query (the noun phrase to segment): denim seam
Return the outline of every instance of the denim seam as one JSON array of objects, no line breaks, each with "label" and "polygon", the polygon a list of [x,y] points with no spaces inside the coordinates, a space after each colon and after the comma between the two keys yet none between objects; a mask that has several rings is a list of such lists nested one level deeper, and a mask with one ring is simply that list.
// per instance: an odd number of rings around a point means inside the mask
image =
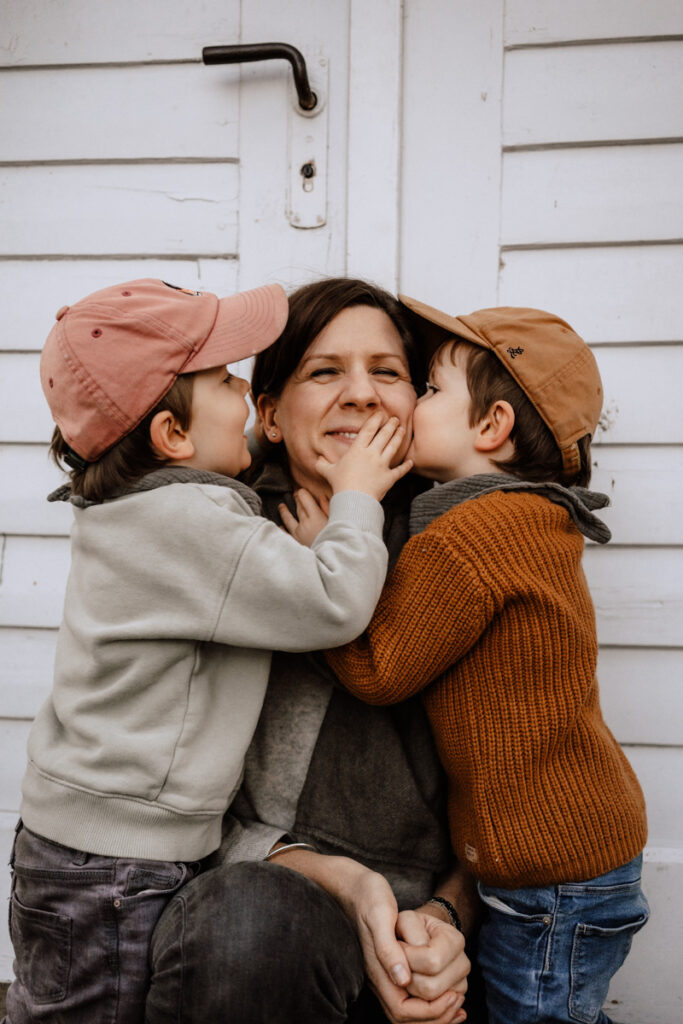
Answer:
[{"label": "denim seam", "polygon": [[179,987],[178,1024],[182,1024],[184,1013],[185,974],[185,954],[184,943],[186,931],[187,919],[187,904],[183,894],[181,894],[179,900],[182,911],[182,924],[179,930],[180,966],[180,985]]},{"label": "denim seam", "polygon": [[578,967],[578,962],[581,952],[581,939],[583,934],[582,929],[586,927],[578,922],[574,929],[570,954],[569,973],[569,980],[570,984],[569,988],[568,1011],[571,1016],[575,1020],[581,1024],[594,1024],[599,1018],[599,1008],[597,1014],[586,1015],[580,1008],[575,1005],[576,1001],[574,997],[576,968]]},{"label": "denim seam", "polygon": [[557,919],[557,903],[556,903],[552,913],[552,917],[546,941],[546,949],[544,959],[544,973],[550,972],[552,968],[552,963],[553,941]]}]

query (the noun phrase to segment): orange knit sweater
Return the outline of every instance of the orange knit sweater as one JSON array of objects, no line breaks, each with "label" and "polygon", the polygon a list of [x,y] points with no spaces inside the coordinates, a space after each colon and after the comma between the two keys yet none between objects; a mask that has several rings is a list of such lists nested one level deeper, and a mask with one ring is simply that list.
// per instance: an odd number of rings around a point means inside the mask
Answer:
[{"label": "orange knit sweater", "polygon": [[449,783],[449,817],[453,849],[460,860],[483,882],[508,888],[586,880],[625,864],[642,850],[646,839],[645,805],[637,778],[602,718],[595,675],[597,646],[594,611],[581,563],[583,537],[564,508],[533,493],[495,492],[465,502],[449,510],[408,542],[389,578],[368,631],[354,643],[327,653],[328,661],[347,689],[369,704],[392,704],[421,690]]}]

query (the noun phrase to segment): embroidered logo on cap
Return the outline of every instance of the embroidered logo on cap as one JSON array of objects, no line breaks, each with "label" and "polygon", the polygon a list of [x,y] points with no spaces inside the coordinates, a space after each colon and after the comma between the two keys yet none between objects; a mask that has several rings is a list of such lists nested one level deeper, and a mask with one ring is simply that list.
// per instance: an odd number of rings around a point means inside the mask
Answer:
[{"label": "embroidered logo on cap", "polygon": [[523,354],[524,349],[520,347],[515,348],[509,347],[506,350],[512,359],[515,359],[519,355]]}]

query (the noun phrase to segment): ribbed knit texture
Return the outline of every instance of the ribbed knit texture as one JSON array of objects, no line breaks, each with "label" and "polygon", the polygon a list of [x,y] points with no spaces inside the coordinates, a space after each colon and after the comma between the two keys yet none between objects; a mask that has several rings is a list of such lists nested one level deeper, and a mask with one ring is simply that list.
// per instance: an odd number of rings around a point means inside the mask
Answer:
[{"label": "ribbed knit texture", "polygon": [[408,542],[389,578],[367,633],[350,645],[328,653],[329,663],[347,688],[370,704],[394,704],[421,690],[449,782],[449,817],[453,850],[484,883],[511,888],[586,880],[623,865],[643,849],[646,838],[645,806],[637,778],[600,714],[596,676],[597,642],[593,607],[581,563],[583,538],[565,509],[534,493],[495,492],[467,501],[445,513]]}]

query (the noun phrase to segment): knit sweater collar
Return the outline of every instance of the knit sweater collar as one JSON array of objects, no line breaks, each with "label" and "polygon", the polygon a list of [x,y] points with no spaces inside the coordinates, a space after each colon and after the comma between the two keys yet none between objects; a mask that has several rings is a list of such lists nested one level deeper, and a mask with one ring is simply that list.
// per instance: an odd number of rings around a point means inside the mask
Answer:
[{"label": "knit sweater collar", "polygon": [[555,482],[533,482],[516,479],[506,474],[490,473],[476,475],[439,484],[419,495],[413,500],[410,518],[410,535],[420,533],[435,519],[453,507],[465,501],[497,491],[529,492],[539,494],[560,505],[568,511],[579,530],[588,538],[599,543],[607,543],[612,535],[606,524],[593,514],[594,509],[603,508],[609,504],[609,499],[606,495],[577,486],[567,487]]},{"label": "knit sweater collar", "polygon": [[[261,503],[256,493],[249,487],[243,483],[225,475],[187,467],[177,467],[165,466],[147,474],[111,497],[118,498],[128,495],[152,490],[172,484],[183,483],[191,483],[226,487],[236,491],[243,499],[254,514],[261,515]],[[48,495],[47,501],[68,501],[81,509],[104,503],[94,501],[72,494],[70,485],[66,484],[61,486]]]}]

